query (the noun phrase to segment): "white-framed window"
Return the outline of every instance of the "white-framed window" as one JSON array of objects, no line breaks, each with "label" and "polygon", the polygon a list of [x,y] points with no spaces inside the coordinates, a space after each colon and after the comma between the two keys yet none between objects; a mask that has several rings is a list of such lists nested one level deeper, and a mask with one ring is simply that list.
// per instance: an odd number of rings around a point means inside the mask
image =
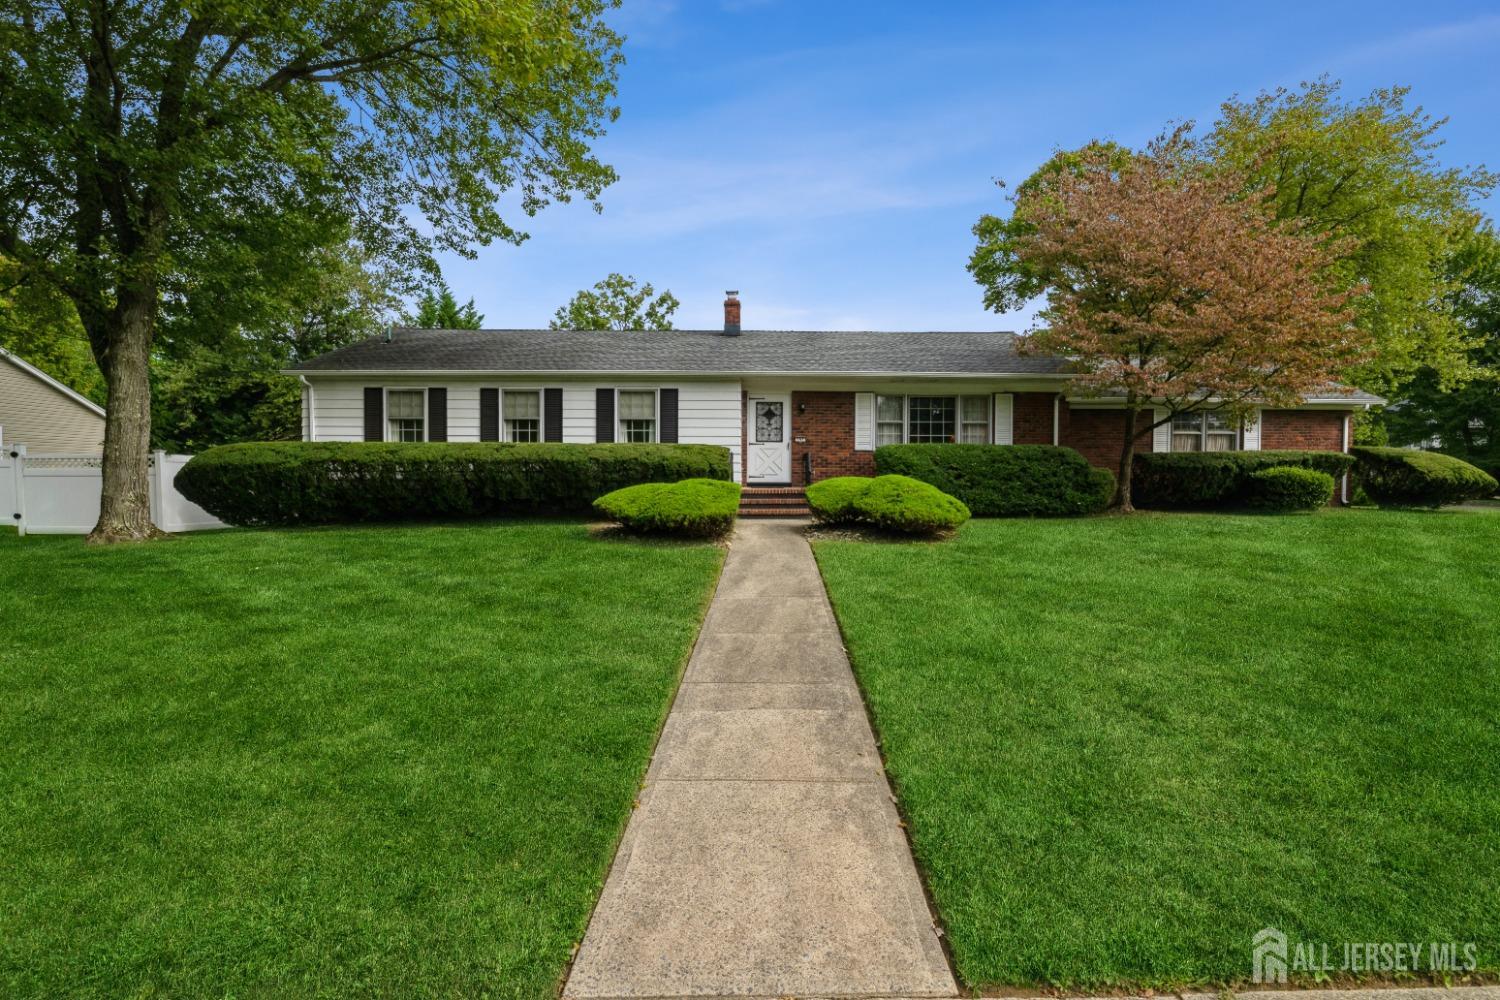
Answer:
[{"label": "white-framed window", "polygon": [[991,396],[893,396],[877,395],[876,400],[876,444],[919,443],[990,443],[992,439],[990,415]]},{"label": "white-framed window", "polygon": [[657,394],[655,390],[634,390],[620,389],[617,395],[617,417],[620,432],[619,440],[626,443],[651,443],[657,440]]},{"label": "white-framed window", "polygon": [[540,390],[516,389],[505,389],[502,394],[502,416],[503,439],[510,442],[530,443],[541,441],[541,394]]},{"label": "white-framed window", "polygon": [[876,400],[876,446],[904,443],[905,412],[905,397],[877,395]]},{"label": "white-framed window", "polygon": [[1172,434],[1171,451],[1176,452],[1207,451],[1235,451],[1238,439],[1237,428],[1224,413],[1216,410],[1176,413],[1172,419]]},{"label": "white-framed window", "polygon": [[420,442],[426,440],[426,389],[417,388],[413,389],[387,389],[385,401],[386,439],[393,442]]},{"label": "white-framed window", "polygon": [[986,444],[992,441],[990,425],[991,396],[965,396],[960,398],[961,432],[960,442],[971,444]]}]

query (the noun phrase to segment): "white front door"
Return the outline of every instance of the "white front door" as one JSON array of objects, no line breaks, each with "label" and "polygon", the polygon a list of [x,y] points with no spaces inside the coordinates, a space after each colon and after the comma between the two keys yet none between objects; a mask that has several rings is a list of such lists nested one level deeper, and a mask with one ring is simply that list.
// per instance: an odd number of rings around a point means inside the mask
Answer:
[{"label": "white front door", "polygon": [[747,419],[747,478],[749,483],[791,483],[790,401],[789,394],[751,394],[748,398]]}]

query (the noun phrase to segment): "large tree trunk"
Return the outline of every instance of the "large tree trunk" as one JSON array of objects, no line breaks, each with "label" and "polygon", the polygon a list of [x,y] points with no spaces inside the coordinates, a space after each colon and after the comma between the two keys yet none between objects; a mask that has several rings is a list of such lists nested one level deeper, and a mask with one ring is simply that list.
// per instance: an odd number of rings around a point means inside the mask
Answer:
[{"label": "large tree trunk", "polygon": [[1133,456],[1137,433],[1138,409],[1131,400],[1127,405],[1125,416],[1124,442],[1117,473],[1117,485],[1111,508],[1121,513],[1130,513],[1134,511],[1131,495],[1131,480],[1133,469]]},{"label": "large tree trunk", "polygon": [[102,471],[102,490],[99,520],[87,539],[91,544],[146,540],[164,535],[151,520],[149,485],[150,411],[149,359],[155,316],[154,295],[130,296],[121,302],[108,319],[108,364],[104,366],[108,396]]}]

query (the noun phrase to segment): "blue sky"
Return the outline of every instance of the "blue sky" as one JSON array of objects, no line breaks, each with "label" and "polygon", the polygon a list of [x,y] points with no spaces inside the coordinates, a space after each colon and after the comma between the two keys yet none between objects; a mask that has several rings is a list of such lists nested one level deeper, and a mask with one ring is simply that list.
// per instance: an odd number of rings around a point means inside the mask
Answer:
[{"label": "blue sky", "polygon": [[718,327],[724,289],[741,289],[746,329],[1024,330],[1031,315],[987,313],[964,266],[973,244],[970,228],[979,214],[1006,208],[994,178],[1018,182],[1053,151],[1100,137],[1138,146],[1177,119],[1211,123],[1220,101],[1330,73],[1351,97],[1396,83],[1412,85],[1411,101],[1450,118],[1442,160],[1500,168],[1500,10],[1494,3],[1099,4],[823,2],[819,0],[628,0],[612,21],[628,37],[619,97],[623,115],[597,149],[621,174],[597,215],[584,204],[551,207],[523,225],[533,236],[524,245],[481,247],[477,259],[444,258],[444,273],[460,299],[472,296],[490,326],[541,327],[574,292],[617,270],[672,290],[682,302],[677,327]]}]

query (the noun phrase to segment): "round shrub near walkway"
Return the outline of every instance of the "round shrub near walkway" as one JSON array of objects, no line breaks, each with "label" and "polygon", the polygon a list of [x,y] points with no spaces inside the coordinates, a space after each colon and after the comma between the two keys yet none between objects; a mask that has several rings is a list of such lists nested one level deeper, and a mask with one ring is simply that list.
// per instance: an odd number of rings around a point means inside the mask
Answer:
[{"label": "round shrub near walkway", "polygon": [[909,477],[897,475],[882,475],[869,481],[869,485],[852,500],[851,506],[859,521],[890,531],[918,535],[935,535],[955,530],[970,518],[971,512],[964,503],[929,484]]},{"label": "round shrub near walkway", "polygon": [[805,491],[808,504],[814,515],[821,522],[831,524],[847,523],[857,520],[859,516],[854,507],[854,502],[868,487],[873,480],[869,477],[846,476],[825,479],[808,486]]},{"label": "round shrub near walkway", "polygon": [[213,448],[194,457],[177,475],[176,486],[183,495],[226,522],[239,525],[321,524],[588,512],[594,499],[625,486],[700,478],[729,481],[732,469],[727,448],[710,445],[284,442],[241,444]]},{"label": "round shrub near walkway", "polygon": [[1253,506],[1264,510],[1283,512],[1318,510],[1330,505],[1336,482],[1331,475],[1311,469],[1291,466],[1281,466],[1264,469],[1251,474],[1250,502]]},{"label": "round shrub near walkway", "polygon": [[1039,445],[905,444],[881,446],[874,454],[878,473],[908,476],[923,481],[962,501],[975,516],[1064,516],[1097,513],[1107,506],[1114,492],[1115,476],[1107,470],[1094,468],[1077,451],[1066,447]]},{"label": "round shrub near walkway", "polygon": [[687,537],[713,537],[728,533],[737,515],[741,488],[737,483],[699,478],[673,483],[652,483],[627,487],[607,494],[594,502],[594,509],[601,515],[619,523],[631,531]]},{"label": "round shrub near walkway", "polygon": [[1475,466],[1454,457],[1438,453],[1386,447],[1358,447],[1353,450],[1356,460],[1356,477],[1368,496],[1382,506],[1433,508],[1491,496],[1498,490],[1496,479]]}]

